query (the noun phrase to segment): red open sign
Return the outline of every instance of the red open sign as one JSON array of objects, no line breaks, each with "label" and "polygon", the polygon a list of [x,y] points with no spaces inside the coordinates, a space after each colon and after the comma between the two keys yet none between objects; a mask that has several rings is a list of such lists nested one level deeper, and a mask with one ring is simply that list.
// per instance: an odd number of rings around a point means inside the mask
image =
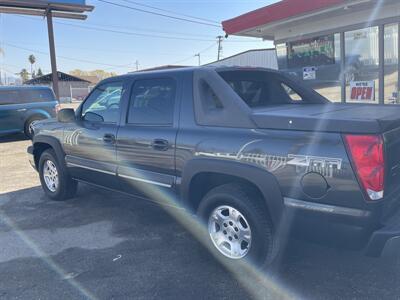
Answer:
[{"label": "red open sign", "polygon": [[374,85],[374,81],[359,81],[355,82],[351,82],[350,85],[351,89],[350,98],[352,100],[374,100],[375,96]]}]

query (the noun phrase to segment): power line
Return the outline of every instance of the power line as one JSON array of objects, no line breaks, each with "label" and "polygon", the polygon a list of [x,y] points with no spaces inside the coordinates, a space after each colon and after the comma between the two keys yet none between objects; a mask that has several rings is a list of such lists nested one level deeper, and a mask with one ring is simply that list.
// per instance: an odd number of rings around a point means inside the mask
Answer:
[{"label": "power line", "polygon": [[[81,62],[98,65],[107,66],[114,68],[122,68],[130,66],[132,64],[118,65],[108,64],[97,62],[96,62],[89,60],[79,59],[63,56],[59,56],[59,55],[56,57],[63,59],[77,62]],[[49,53],[48,52],[32,49],[19,46],[8,43],[3,42],[3,44],[8,46],[14,48],[26,51],[37,53],[45,55],[49,55]]]},{"label": "power line", "polygon": [[[193,58],[194,57],[196,57],[205,52],[209,50],[216,45],[216,42],[213,42],[211,45],[198,52],[194,55],[192,55],[186,58],[172,63],[172,65],[178,64],[186,61]],[[200,61],[200,56],[199,59]]]},{"label": "power line", "polygon": [[[103,32],[107,32],[127,35],[145,37],[152,38],[156,38],[172,40],[183,40],[187,41],[187,40],[204,42],[206,41],[208,42],[213,40],[211,39],[201,39],[186,37],[167,36],[161,35],[147,34],[127,31],[123,31],[110,29],[101,28],[85,25],[75,24],[64,22],[58,21],[54,21],[54,23],[66,26],[68,26],[77,28],[81,28],[94,31]],[[34,19],[29,17],[21,16],[17,16],[19,17],[37,21],[41,21],[38,19]]]},{"label": "power line", "polygon": [[137,36],[144,37],[152,38],[156,38],[172,40],[181,40],[202,41],[212,41],[209,39],[201,39],[182,37],[167,36],[157,35],[153,35],[141,33],[137,33],[133,32],[116,30],[110,29],[99,28],[86,26],[87,25],[82,25],[67,23],[57,21],[56,23],[68,26],[87,29],[95,31],[106,32],[121,34]]},{"label": "power line", "polygon": [[[188,40],[204,42],[214,40],[210,35],[210,39],[192,38],[194,36],[199,36],[197,35],[192,35],[180,33],[174,33],[182,36],[181,37],[177,36],[158,35],[141,33],[129,31],[125,31],[109,29],[105,28],[98,28],[99,26],[106,27],[110,27],[121,28],[121,26],[109,25],[110,24],[100,25],[102,24],[94,25],[98,27],[87,25],[76,24],[60,21],[54,21],[54,23],[62,25],[67,26],[86,29],[94,31],[103,32],[107,32],[128,35],[138,36],[152,38],[170,39],[181,40]],[[228,43],[257,43],[261,41],[241,40],[235,40],[229,39],[224,41]],[[15,16],[19,18],[23,18],[35,21],[42,21],[39,19],[26,16]],[[162,33],[162,34],[167,32],[148,30],[149,32]],[[186,35],[190,37],[182,37]]]},{"label": "power line", "polygon": [[149,8],[164,12],[182,16],[207,22],[214,23],[219,25],[220,23],[220,22],[204,18],[196,17],[189,15],[168,10],[152,6],[145,4],[140,3],[135,1],[127,0],[122,0],[122,1],[140,6]]},{"label": "power line", "polygon": [[[189,55],[189,52],[182,53],[174,52],[160,52],[142,51],[138,51],[126,50],[111,48],[100,48],[102,49],[87,47],[78,47],[70,45],[61,44],[57,44],[57,48],[61,48],[79,50],[87,50],[91,52],[111,53],[138,54],[144,54],[161,55],[166,56],[177,55]],[[22,41],[18,40],[8,40],[8,42],[15,45],[19,44],[23,44],[25,46],[42,46],[43,43],[26,43]],[[206,56],[210,56],[212,55],[208,55]],[[41,50],[44,51],[46,50]]]},{"label": "power line", "polygon": [[214,27],[221,28],[221,26],[204,22],[193,20],[192,20],[185,18],[168,15],[138,8],[117,3],[110,2],[105,0],[97,0],[97,1],[111,5],[132,10],[150,14],[167,18],[188,22],[197,24],[210,26]]}]

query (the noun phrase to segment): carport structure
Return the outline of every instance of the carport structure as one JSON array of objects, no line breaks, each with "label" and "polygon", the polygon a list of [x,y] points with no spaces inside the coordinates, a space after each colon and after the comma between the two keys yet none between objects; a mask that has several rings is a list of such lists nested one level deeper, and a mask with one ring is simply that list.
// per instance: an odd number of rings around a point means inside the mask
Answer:
[{"label": "carport structure", "polygon": [[57,69],[55,43],[53,25],[53,17],[58,18],[64,18],[71,19],[84,20],[88,17],[83,13],[92,11],[95,7],[87,5],[85,0],[0,0],[0,13],[19,14],[24,15],[41,16],[47,18],[48,33],[50,55],[52,74],[53,89],[58,99],[59,97],[58,74]]}]

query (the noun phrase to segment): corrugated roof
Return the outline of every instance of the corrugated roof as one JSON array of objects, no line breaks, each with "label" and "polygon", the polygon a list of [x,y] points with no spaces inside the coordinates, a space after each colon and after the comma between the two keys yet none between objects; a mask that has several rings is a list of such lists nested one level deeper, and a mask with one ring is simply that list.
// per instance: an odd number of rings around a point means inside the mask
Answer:
[{"label": "corrugated roof", "polygon": [[[52,82],[52,74],[50,73],[27,81],[23,84],[47,84]],[[83,79],[75,76],[64,73],[59,71],[58,74],[59,81],[69,81],[88,82],[89,84],[89,81]]]}]

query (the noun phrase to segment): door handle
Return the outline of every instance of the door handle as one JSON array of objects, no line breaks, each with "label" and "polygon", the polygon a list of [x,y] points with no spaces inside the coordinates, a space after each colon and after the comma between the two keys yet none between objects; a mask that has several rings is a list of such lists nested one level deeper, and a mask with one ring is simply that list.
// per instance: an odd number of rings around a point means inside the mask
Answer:
[{"label": "door handle", "polygon": [[163,151],[165,151],[169,149],[169,142],[167,140],[159,139],[154,139],[151,145],[154,150]]},{"label": "door handle", "polygon": [[114,144],[115,142],[115,135],[111,134],[104,134],[103,138],[103,142],[109,144]]}]

